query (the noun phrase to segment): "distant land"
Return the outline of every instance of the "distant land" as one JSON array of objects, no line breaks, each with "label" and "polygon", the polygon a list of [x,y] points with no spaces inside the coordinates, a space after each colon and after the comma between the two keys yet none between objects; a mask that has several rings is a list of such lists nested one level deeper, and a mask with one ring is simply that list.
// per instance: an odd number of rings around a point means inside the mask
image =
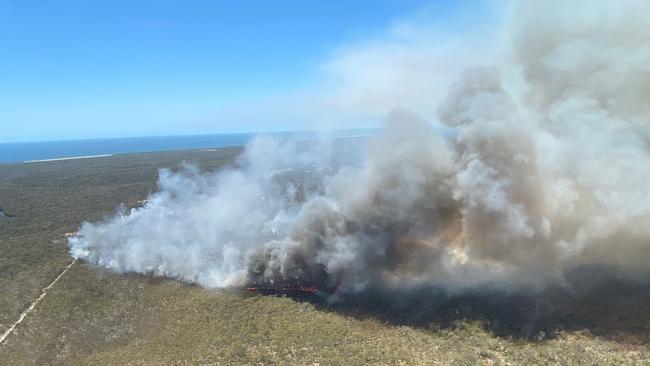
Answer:
[{"label": "distant land", "polygon": [[[212,148],[244,145],[255,136],[266,135],[282,139],[289,139],[308,140],[320,137],[324,133],[313,131],[295,131],[287,132],[247,133],[165,136],[95,139],[47,141],[8,143],[0,143],[0,164],[30,162],[110,156],[114,154],[165,151],[191,149]],[[354,137],[371,135],[376,130],[370,129],[353,129],[326,132],[327,137]]]}]

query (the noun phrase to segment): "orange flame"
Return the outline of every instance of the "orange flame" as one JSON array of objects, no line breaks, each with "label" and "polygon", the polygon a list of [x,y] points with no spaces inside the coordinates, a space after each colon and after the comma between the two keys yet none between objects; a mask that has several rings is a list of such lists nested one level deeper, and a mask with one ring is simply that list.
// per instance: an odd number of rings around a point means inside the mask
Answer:
[{"label": "orange flame", "polygon": [[289,287],[249,287],[245,288],[246,291],[258,293],[256,292],[275,292],[286,293],[297,292],[314,294],[318,292],[318,290],[316,287],[308,286],[293,286]]}]

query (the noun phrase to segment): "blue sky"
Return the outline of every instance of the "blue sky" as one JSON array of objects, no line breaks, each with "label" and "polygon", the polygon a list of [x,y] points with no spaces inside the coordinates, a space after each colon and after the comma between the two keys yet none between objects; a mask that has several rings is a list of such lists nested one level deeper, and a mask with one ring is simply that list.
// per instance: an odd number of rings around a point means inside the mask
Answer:
[{"label": "blue sky", "polygon": [[[454,1],[394,0],[342,1],[121,1],[63,1],[0,0],[0,142],[112,137],[308,129],[324,127],[343,128],[372,126],[383,107],[383,99],[359,97],[356,76],[389,58],[376,50],[416,42],[409,29],[444,29],[460,27],[471,18]],[[349,103],[371,99],[382,107],[337,114],[328,112],[338,108],[345,111]],[[332,101],[340,95],[351,95],[344,101]],[[370,84],[369,89],[383,87]]]}]

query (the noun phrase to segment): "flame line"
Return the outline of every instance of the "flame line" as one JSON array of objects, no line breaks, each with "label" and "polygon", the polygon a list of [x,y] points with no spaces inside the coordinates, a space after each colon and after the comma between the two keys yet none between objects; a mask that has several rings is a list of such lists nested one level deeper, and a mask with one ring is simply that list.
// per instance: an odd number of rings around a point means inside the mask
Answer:
[{"label": "flame line", "polygon": [[318,289],[315,287],[246,287],[245,290],[251,292],[262,292],[266,291],[275,292],[294,292],[313,293],[317,293]]}]

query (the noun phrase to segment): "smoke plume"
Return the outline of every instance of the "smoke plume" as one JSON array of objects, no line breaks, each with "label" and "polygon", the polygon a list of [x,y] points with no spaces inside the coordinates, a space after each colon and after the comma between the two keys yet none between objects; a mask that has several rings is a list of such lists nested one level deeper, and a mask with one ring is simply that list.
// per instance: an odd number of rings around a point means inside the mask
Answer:
[{"label": "smoke plume", "polygon": [[364,140],[281,142],[261,137],[248,145],[237,167],[207,173],[189,165],[176,172],[160,171],[159,188],[143,207],[122,211],[104,222],[83,224],[78,235],[68,241],[72,257],[120,272],[135,272],[175,278],[209,287],[256,285],[310,285],[332,294],[352,294],[371,289],[438,287],[460,291],[481,286],[511,289],[537,289],[565,283],[566,274],[587,265],[607,268],[629,278],[647,278],[650,259],[650,53],[650,2],[618,1],[524,1],[514,8],[505,27],[508,46],[500,64],[466,69],[450,87],[447,98],[439,103],[439,121],[450,128],[443,132],[412,112],[395,108],[376,135]]}]

